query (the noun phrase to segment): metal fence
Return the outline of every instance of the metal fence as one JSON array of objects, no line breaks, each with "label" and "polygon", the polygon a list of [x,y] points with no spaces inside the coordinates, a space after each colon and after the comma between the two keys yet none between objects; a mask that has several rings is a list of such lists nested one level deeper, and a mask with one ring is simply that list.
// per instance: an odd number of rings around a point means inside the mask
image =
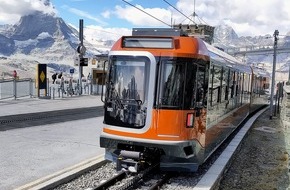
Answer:
[{"label": "metal fence", "polygon": [[60,81],[56,81],[54,85],[51,81],[47,79],[47,91],[43,92],[42,90],[39,95],[37,86],[34,79],[29,78],[17,79],[11,78],[9,79],[0,79],[0,99],[16,99],[26,97],[30,98],[35,97],[42,96],[54,99],[55,98],[72,97],[70,96],[87,95],[95,94],[97,95],[101,92],[100,90],[101,86],[97,85],[93,85],[87,81],[83,81],[81,89],[77,81],[72,81],[70,84],[69,81],[63,81],[62,85]]},{"label": "metal fence", "polygon": [[23,97],[31,97],[36,96],[36,94],[35,81],[29,78],[20,79],[16,79],[12,78],[13,79],[4,79],[0,80],[0,99],[15,99]]},{"label": "metal fence", "polygon": [[76,80],[66,80],[62,81],[60,80],[56,80],[54,84],[50,82],[47,80],[48,89],[47,96],[52,98],[53,99],[58,98],[62,98],[66,96],[86,95],[96,94],[93,92],[94,88],[91,83],[86,80],[84,81],[82,81],[82,87],[79,86],[79,82]]}]

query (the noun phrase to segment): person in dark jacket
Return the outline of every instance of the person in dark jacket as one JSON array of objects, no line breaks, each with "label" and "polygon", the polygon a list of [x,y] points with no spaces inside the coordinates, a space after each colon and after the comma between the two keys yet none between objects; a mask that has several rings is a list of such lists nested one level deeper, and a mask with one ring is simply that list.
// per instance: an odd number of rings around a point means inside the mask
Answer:
[{"label": "person in dark jacket", "polygon": [[63,78],[62,77],[62,71],[58,76],[59,79]]},{"label": "person in dark jacket", "polygon": [[52,76],[53,84],[54,84],[57,77],[57,73],[54,73]]}]

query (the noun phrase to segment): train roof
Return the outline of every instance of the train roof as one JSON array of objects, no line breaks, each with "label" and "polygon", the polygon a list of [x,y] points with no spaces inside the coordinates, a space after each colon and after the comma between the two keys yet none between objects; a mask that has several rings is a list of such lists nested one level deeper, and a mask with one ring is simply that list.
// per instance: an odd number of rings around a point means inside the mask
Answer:
[{"label": "train roof", "polygon": [[[217,64],[221,66],[227,66],[237,70],[241,70],[244,72],[250,73],[251,71],[250,67],[244,64],[238,60],[234,57],[209,44],[201,39],[197,37],[191,37],[197,40],[198,44],[198,54],[207,56]],[[190,37],[187,32],[182,30],[183,29],[171,28],[133,28],[132,31],[132,36],[136,37],[140,36],[145,36],[172,37]],[[170,43],[167,44],[171,44],[171,41]]]},{"label": "train roof", "polygon": [[216,63],[214,64],[217,64],[221,66],[226,66],[231,68],[234,70],[238,70],[247,73],[251,73],[252,71],[249,65],[244,64],[240,61],[234,57],[215,47],[203,41],[203,42],[208,50],[210,59]]},{"label": "train roof", "polygon": [[[198,55],[205,56],[207,60],[209,59],[215,63],[215,65],[225,66],[233,69],[234,70],[241,71],[247,73],[252,73],[252,69],[251,69],[250,65],[243,63],[234,57],[221,50],[220,49],[209,44],[203,40],[197,37],[189,36],[187,32],[181,29],[173,28],[132,28],[132,36],[124,36],[117,41],[114,45],[111,50],[122,48],[126,49],[127,48],[139,48],[160,49],[164,49],[164,52],[170,52],[166,50],[174,49],[174,45],[173,38],[182,37],[178,40],[182,40],[184,42],[189,41],[185,38],[190,38],[194,39],[195,44],[198,48],[188,46],[187,48],[189,48],[188,52],[193,51]],[[263,71],[255,69],[255,73],[257,73],[265,76],[268,74]]]}]

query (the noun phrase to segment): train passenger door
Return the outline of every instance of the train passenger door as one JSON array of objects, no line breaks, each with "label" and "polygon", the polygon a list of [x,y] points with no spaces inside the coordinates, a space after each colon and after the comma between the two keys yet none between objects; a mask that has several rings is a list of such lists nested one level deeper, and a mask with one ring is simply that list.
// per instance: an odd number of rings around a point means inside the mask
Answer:
[{"label": "train passenger door", "polygon": [[183,114],[181,110],[183,101],[184,86],[185,70],[185,64],[179,60],[175,59],[163,59],[159,67],[158,78],[156,106],[155,119],[155,123],[158,136],[177,138],[179,137],[181,130],[181,124],[183,120]]},{"label": "train passenger door", "polygon": [[197,65],[196,77],[195,94],[195,101],[194,108],[195,112],[194,117],[194,129],[196,133],[196,134],[195,138],[203,145],[205,144],[205,140],[206,120],[206,107],[207,101],[208,79],[207,72],[208,72],[206,67],[202,65]]}]

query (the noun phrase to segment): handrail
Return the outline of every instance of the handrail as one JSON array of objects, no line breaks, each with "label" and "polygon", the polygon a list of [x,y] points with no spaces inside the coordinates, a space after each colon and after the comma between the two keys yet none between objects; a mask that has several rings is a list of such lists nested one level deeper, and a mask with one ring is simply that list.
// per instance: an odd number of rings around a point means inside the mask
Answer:
[{"label": "handrail", "polygon": [[[104,104],[105,102],[103,98],[104,94],[103,95],[104,91],[103,93],[104,83],[104,78],[102,75],[102,82],[101,80],[102,84],[101,96],[101,100]],[[108,63],[108,60],[106,60],[105,62],[104,60],[103,71],[103,75],[105,72],[105,65],[107,61]]]}]

